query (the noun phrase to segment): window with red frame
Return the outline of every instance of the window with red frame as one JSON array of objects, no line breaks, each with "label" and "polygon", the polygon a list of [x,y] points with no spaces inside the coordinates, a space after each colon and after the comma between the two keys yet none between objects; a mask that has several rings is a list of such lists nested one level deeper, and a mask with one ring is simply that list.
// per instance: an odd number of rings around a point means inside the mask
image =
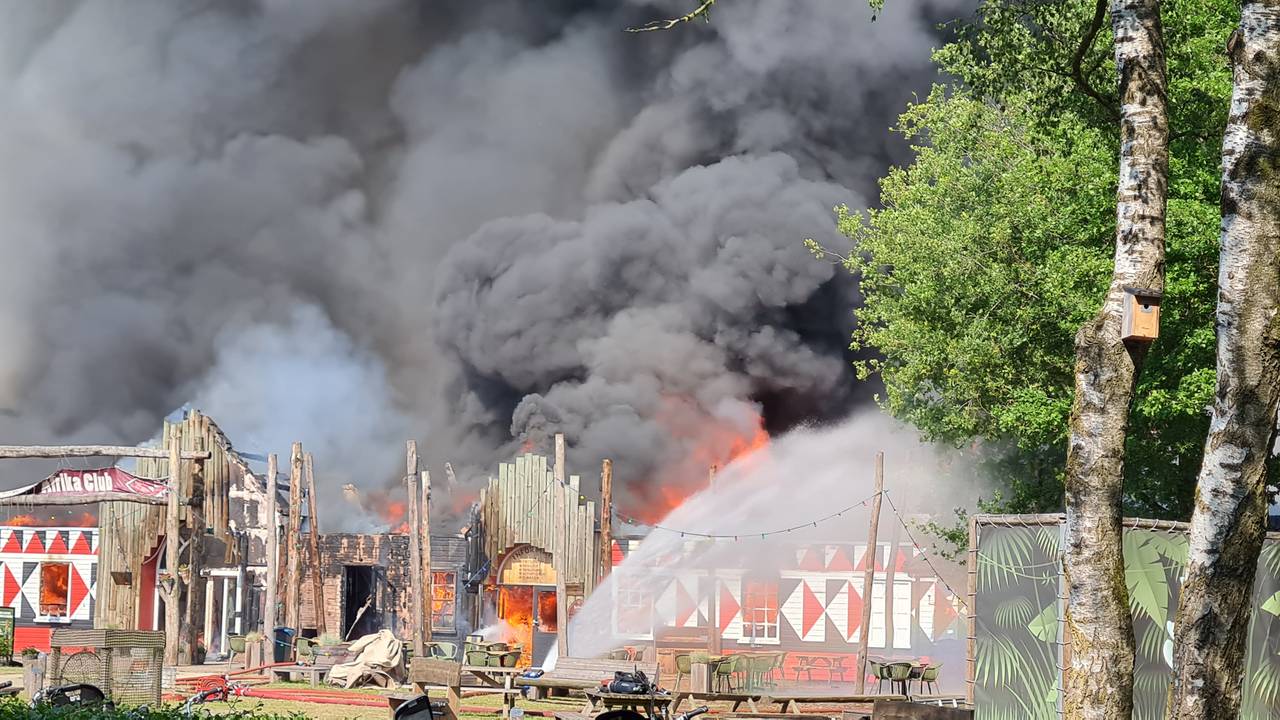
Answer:
[{"label": "window with red frame", "polygon": [[778,604],[778,583],[773,581],[748,580],[744,583],[742,605],[742,642],[763,642],[776,643],[779,639]]}]

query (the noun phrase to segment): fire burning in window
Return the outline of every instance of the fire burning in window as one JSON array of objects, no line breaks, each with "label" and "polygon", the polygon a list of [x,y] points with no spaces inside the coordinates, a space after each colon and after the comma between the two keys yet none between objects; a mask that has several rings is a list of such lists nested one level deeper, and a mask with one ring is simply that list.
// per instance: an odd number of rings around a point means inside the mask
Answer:
[{"label": "fire burning in window", "polygon": [[54,563],[46,562],[41,564],[40,577],[40,611],[41,616],[64,617],[68,614],[69,600],[69,579],[70,565],[66,563]]}]

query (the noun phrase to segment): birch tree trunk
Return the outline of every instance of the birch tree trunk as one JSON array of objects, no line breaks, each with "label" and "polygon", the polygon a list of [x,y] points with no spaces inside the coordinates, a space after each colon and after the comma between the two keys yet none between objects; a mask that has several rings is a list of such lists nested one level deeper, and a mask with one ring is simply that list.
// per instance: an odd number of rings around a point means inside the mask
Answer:
[{"label": "birch tree trunk", "polygon": [[1064,712],[1068,719],[1129,720],[1132,710],[1134,639],[1123,566],[1121,523],[1125,441],[1131,403],[1147,348],[1145,344],[1127,345],[1121,338],[1125,286],[1163,291],[1168,148],[1165,59],[1158,0],[1112,0],[1111,8],[1121,107],[1121,134],[1113,279],[1102,310],[1076,336],[1075,390],[1066,471],[1066,537],[1064,573],[1068,588],[1066,628],[1071,660],[1066,673]]},{"label": "birch tree trunk", "polygon": [[1228,46],[1235,78],[1231,109],[1223,143],[1222,222],[1217,313],[1217,373],[1216,390],[1191,524],[1188,565],[1176,619],[1174,674],[1167,717],[1182,719],[1236,718],[1239,714],[1246,642],[1256,565],[1264,537],[1266,461],[1276,437],[1277,402],[1280,397],[1280,215],[1280,27],[1280,0],[1243,1],[1241,24]]}]

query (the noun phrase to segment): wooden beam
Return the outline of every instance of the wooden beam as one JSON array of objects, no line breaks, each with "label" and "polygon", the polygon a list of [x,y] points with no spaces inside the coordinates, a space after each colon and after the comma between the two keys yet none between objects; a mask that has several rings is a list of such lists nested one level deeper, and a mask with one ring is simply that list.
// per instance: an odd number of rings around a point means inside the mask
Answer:
[{"label": "wooden beam", "polygon": [[612,568],[612,531],[611,527],[612,515],[612,462],[610,458],[602,461],[601,488],[600,535],[600,562],[599,579],[601,584],[610,573]]},{"label": "wooden beam", "polygon": [[[865,693],[865,686],[871,615],[875,568],[877,554],[877,538],[883,488],[883,452],[878,452],[875,461],[875,493],[872,506],[869,530],[866,562],[867,567],[864,573],[862,614],[860,628],[857,681],[856,685],[858,694]],[[892,623],[892,617],[886,619],[886,623]],[[886,586],[886,594],[890,591]]]},{"label": "wooden beam", "polygon": [[563,433],[556,433],[555,438],[554,474],[555,484],[553,488],[554,534],[554,563],[556,574],[556,596],[557,648],[559,657],[568,657],[567,628],[567,610],[568,600],[566,590],[568,564],[567,557],[567,549],[568,525],[570,514],[567,504],[566,480],[565,437]]},{"label": "wooden beam", "polygon": [[299,637],[301,630],[300,545],[301,519],[301,486],[303,455],[301,442],[294,442],[291,451],[289,525],[286,539],[287,553],[287,571],[288,575],[286,589],[288,600],[286,616],[286,624],[294,630],[294,638]]},{"label": "wooden beam", "polygon": [[420,522],[419,513],[418,463],[416,442],[411,440],[407,442],[406,460],[407,517],[410,569],[411,631],[415,657],[425,657],[425,651],[423,626],[426,621],[424,613],[421,555],[419,527]]},{"label": "wooden beam", "polygon": [[267,638],[266,647],[272,650],[267,655],[266,661],[270,662],[274,655],[274,628],[277,624],[279,556],[279,538],[278,505],[276,481],[277,473],[277,455],[271,452],[268,456],[265,487],[267,495],[265,525],[268,531],[266,545],[265,605],[263,615],[263,634]]},{"label": "wooden beam", "polygon": [[124,502],[159,506],[168,504],[168,497],[147,497],[115,492],[96,492],[71,495],[24,495],[0,499],[0,507],[60,506],[79,505],[102,502]]},{"label": "wooden beam", "polygon": [[[126,457],[167,459],[171,456],[166,448],[149,448],[129,446],[96,445],[82,446],[18,446],[6,445],[0,447],[0,459],[58,458],[75,457]],[[206,451],[187,450],[180,453],[180,460],[203,460],[209,457],[210,453]]]},{"label": "wooden beam", "polygon": [[179,604],[180,587],[178,577],[179,553],[179,469],[181,462],[181,431],[177,423],[168,426],[169,459],[168,476],[169,493],[167,505],[165,536],[166,547],[165,560],[168,582],[161,584],[168,589],[163,593],[165,604],[165,638],[164,663],[168,666],[178,665],[179,634],[180,628]]},{"label": "wooden beam", "polygon": [[318,536],[319,534],[315,484],[313,474],[313,457],[308,451],[304,456],[304,469],[308,503],[310,553],[311,563],[310,570],[313,582],[313,607],[318,636],[327,633],[325,613],[326,607],[323,588],[322,565]]},{"label": "wooden beam", "polygon": [[[419,505],[420,525],[418,529],[420,535],[421,561],[423,580],[423,588],[426,617],[424,623],[424,644],[432,641],[432,623],[434,608],[433,579],[431,568],[430,507],[431,480],[429,471],[423,470],[421,474],[421,501]],[[455,603],[455,614],[457,608]]]},{"label": "wooden beam", "polygon": [[[966,648],[966,700],[971,706],[974,701],[976,680],[976,599],[978,579],[978,531],[979,525],[978,516],[970,515],[968,524],[969,538],[967,553],[966,623],[967,627]],[[1059,671],[1061,677],[1064,671]]]}]

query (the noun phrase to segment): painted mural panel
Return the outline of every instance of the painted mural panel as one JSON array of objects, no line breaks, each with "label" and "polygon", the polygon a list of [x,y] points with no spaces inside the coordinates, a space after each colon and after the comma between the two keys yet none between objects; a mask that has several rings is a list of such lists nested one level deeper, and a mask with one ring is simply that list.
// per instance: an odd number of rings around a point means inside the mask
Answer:
[{"label": "painted mural panel", "polygon": [[[980,720],[1045,720],[1058,717],[1061,688],[1062,631],[1059,621],[1063,608],[1060,589],[1060,523],[1033,525],[979,524],[974,694],[976,715]],[[1172,662],[1173,622],[1187,555],[1187,540],[1183,530],[1152,529],[1135,520],[1124,532],[1125,577],[1134,624],[1136,647],[1134,701],[1134,720],[1156,720],[1163,717]],[[1260,560],[1255,591],[1255,607],[1250,626],[1242,719],[1261,720],[1280,716],[1280,544],[1269,538]]]}]

